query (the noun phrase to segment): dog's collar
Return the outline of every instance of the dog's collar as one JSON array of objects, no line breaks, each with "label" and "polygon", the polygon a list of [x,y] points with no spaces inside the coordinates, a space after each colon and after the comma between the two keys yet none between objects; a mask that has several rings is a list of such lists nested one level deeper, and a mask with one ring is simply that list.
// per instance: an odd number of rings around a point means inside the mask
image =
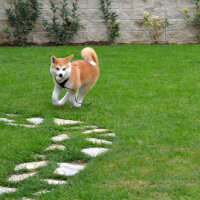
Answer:
[{"label": "dog's collar", "polygon": [[61,83],[57,82],[55,78],[54,79],[59,86],[63,88],[66,88],[65,85],[68,81],[70,79],[68,78],[64,81]]}]

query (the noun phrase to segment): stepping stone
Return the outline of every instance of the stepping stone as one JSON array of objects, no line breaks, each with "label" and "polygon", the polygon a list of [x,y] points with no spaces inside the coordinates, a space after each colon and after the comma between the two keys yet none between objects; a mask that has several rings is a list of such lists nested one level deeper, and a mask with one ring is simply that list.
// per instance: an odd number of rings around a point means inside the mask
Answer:
[{"label": "stepping stone", "polygon": [[46,157],[46,156],[41,154],[38,154],[34,155],[34,158],[37,159],[45,159]]},{"label": "stepping stone", "polygon": [[111,145],[112,143],[112,142],[105,140],[94,138],[86,138],[86,140],[91,142],[95,144],[107,144]]},{"label": "stepping stone", "polygon": [[102,134],[99,136],[106,137],[108,136],[109,137],[113,137],[117,136],[113,133],[109,133],[105,134]]},{"label": "stepping stone", "polygon": [[38,117],[34,117],[32,118],[28,118],[26,119],[27,121],[32,123],[36,125],[37,125],[43,122],[45,120],[42,118]]},{"label": "stepping stone", "polygon": [[20,114],[7,113],[6,115],[10,117],[13,117],[20,116]]},{"label": "stepping stone", "polygon": [[11,120],[6,118],[0,118],[0,121],[11,123],[16,121],[15,120]]},{"label": "stepping stone", "polygon": [[57,185],[66,184],[67,182],[63,180],[59,180],[49,179],[45,179],[43,180],[49,184],[53,185]]},{"label": "stepping stone", "polygon": [[35,125],[30,125],[22,124],[10,123],[6,123],[7,125],[20,126],[30,128],[35,128],[37,126]]},{"label": "stepping stone", "polygon": [[46,151],[53,150],[57,149],[60,150],[64,151],[66,148],[66,147],[62,145],[53,144],[51,145],[45,149]]},{"label": "stepping stone", "polygon": [[96,129],[98,127],[96,126],[77,126],[75,127],[70,127],[70,129],[87,129],[91,128],[92,129]]},{"label": "stepping stone", "polygon": [[14,188],[4,187],[0,186],[0,195],[6,193],[11,193],[16,191],[16,188]]},{"label": "stepping stone", "polygon": [[74,124],[83,123],[79,121],[70,120],[62,119],[54,118],[54,122],[58,125],[62,125],[71,124],[69,125]]},{"label": "stepping stone", "polygon": [[51,140],[53,140],[55,142],[61,142],[61,141],[69,139],[69,136],[66,134],[60,134],[60,135],[52,137]]},{"label": "stepping stone", "polygon": [[95,157],[109,150],[110,149],[97,147],[92,147],[90,148],[86,148],[81,150],[81,152],[86,153],[84,154],[88,155],[92,157]]},{"label": "stepping stone", "polygon": [[82,133],[87,134],[95,132],[97,133],[100,132],[104,132],[109,130],[105,129],[94,129],[92,130],[87,130]]},{"label": "stepping stone", "polygon": [[27,173],[15,175],[12,175],[8,180],[11,182],[17,182],[28,178],[37,174],[37,172],[30,172],[32,173]]},{"label": "stepping stone", "polygon": [[39,161],[37,162],[31,162],[20,164],[15,167],[15,171],[17,171],[23,169],[31,170],[36,169],[40,167],[46,166],[48,162],[46,161]]},{"label": "stepping stone", "polygon": [[35,199],[25,197],[23,197],[22,200],[37,200]]},{"label": "stepping stone", "polygon": [[35,192],[34,195],[37,195],[44,194],[52,191],[46,190],[40,190],[42,191]]},{"label": "stepping stone", "polygon": [[72,176],[78,173],[80,173],[78,172],[82,170],[86,167],[83,165],[74,164],[66,163],[58,163],[59,167],[53,172],[56,174],[68,176]]}]

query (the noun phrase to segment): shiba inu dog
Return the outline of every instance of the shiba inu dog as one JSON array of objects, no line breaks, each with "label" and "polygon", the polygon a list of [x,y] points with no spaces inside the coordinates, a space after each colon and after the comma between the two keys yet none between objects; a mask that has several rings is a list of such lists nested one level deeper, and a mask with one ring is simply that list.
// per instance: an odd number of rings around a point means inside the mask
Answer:
[{"label": "shiba inu dog", "polygon": [[[94,85],[98,79],[99,75],[98,58],[95,50],[89,47],[87,47],[82,50],[81,54],[84,60],[79,60],[70,62],[73,57],[73,54],[65,58],[57,58],[54,56],[51,57],[51,62],[50,73],[52,74],[55,85],[54,90],[52,96],[52,101],[53,105],[57,106],[61,106],[65,104],[69,99],[71,106],[76,107],[81,107],[84,97],[87,93]],[[66,93],[64,97],[60,101],[59,96],[62,90],[62,89],[66,89]]]}]

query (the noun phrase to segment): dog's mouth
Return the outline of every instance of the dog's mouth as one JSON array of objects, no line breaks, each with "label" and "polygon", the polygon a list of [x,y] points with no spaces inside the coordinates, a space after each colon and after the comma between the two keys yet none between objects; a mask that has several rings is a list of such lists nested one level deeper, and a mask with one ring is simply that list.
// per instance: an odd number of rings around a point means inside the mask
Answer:
[{"label": "dog's mouth", "polygon": [[54,74],[54,79],[58,82],[60,82],[63,78],[64,77],[60,77]]},{"label": "dog's mouth", "polygon": [[56,81],[60,81],[64,78],[63,77],[56,76]]}]

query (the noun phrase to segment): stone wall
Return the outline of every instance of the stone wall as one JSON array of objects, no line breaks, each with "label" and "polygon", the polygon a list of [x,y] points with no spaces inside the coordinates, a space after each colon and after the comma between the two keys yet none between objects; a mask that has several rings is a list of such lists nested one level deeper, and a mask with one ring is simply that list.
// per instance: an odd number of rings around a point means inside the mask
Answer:
[{"label": "stone wall", "polygon": [[[149,33],[141,23],[143,20],[144,13],[145,11],[164,18],[165,16],[169,18],[170,25],[163,34],[160,35],[159,40],[161,42],[167,41],[171,42],[180,43],[196,43],[198,30],[185,22],[183,9],[187,7],[193,12],[195,11],[194,0],[113,0],[112,6],[113,10],[117,12],[121,28],[121,33],[120,37],[115,41],[118,43],[149,43],[152,39]],[[79,43],[91,41],[107,41],[106,28],[101,17],[103,16],[100,10],[100,0],[79,0],[79,12],[81,20],[83,27],[79,32],[77,36],[75,36],[72,42],[75,43]],[[50,20],[52,15],[50,8],[49,0],[39,0],[43,6],[42,14],[38,22],[33,31],[29,36],[29,40],[28,41],[32,43],[41,44],[50,42],[43,31],[42,22],[44,20]],[[8,25],[7,18],[5,14],[5,9],[9,7],[12,0],[0,0],[0,43],[2,44],[6,42],[5,35],[2,30],[2,26]],[[72,0],[69,0],[70,3]]]}]

